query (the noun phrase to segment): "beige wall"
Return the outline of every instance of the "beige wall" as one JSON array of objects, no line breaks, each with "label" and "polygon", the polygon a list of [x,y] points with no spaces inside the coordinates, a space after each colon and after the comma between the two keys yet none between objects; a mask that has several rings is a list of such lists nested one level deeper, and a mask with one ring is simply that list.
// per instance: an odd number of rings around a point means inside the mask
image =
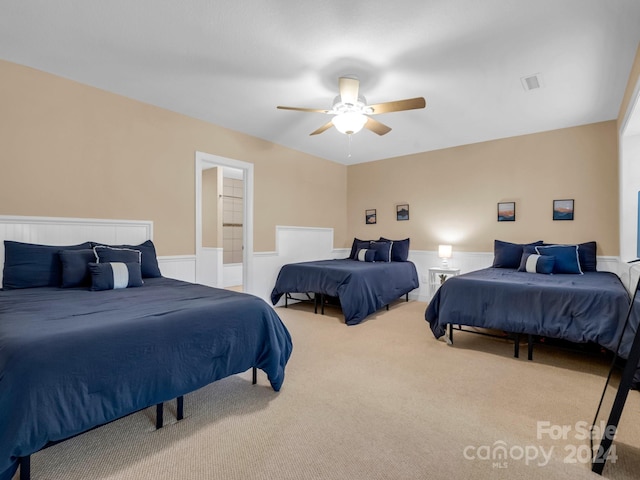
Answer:
[{"label": "beige wall", "polygon": [[[178,114],[19,65],[0,61],[0,106],[0,214],[153,220],[159,255],[194,254],[194,155],[198,151],[254,163],[254,250],[267,251],[275,249],[275,225],[334,227],[336,247],[349,247],[352,237],[375,238],[381,235],[396,238],[411,237],[413,249],[434,250],[439,243],[450,242],[461,251],[491,251],[494,238],[515,241],[543,240],[562,242],[598,240],[600,255],[618,255],[617,140],[615,121],[452,148],[347,167]],[[552,199],[574,198],[577,202],[574,222],[551,221]],[[496,222],[496,203],[502,201],[516,201],[517,222]],[[640,61],[637,55],[621,110],[622,117],[640,71]],[[410,221],[395,221],[395,205],[410,203]],[[377,208],[377,225],[364,225],[364,210]]]},{"label": "beige wall", "polygon": [[[552,242],[580,242],[597,240],[599,255],[618,255],[618,177],[616,121],[589,125],[492,141],[350,166],[348,170],[348,207],[349,237],[369,239],[384,236],[390,238],[411,238],[411,249],[436,250],[439,243],[452,243],[456,251],[492,252],[494,239],[516,242],[542,240]],[[553,199],[575,199],[575,221],[552,221],[552,203]],[[497,222],[497,202],[516,201],[516,222]],[[396,204],[410,204],[410,220],[397,222],[395,215]],[[364,225],[365,209],[377,209],[377,225]]]},{"label": "beige wall", "polygon": [[154,238],[160,255],[194,254],[195,240],[195,152],[200,151],[254,164],[254,249],[259,252],[275,250],[275,225],[334,227],[336,246],[346,246],[350,241],[346,235],[346,167],[249,136],[16,64],[0,60],[0,106],[0,214],[94,218],[140,219],[154,221]]}]

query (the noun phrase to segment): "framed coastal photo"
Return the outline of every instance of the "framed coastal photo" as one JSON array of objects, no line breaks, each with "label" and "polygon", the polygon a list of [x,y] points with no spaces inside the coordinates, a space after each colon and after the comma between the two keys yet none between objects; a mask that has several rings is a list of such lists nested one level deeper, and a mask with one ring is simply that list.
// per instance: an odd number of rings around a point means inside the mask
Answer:
[{"label": "framed coastal photo", "polygon": [[409,220],[409,205],[407,204],[396,205],[397,221]]},{"label": "framed coastal photo", "polygon": [[377,222],[376,209],[368,209],[370,210],[365,210],[365,223],[368,224],[376,224]]},{"label": "framed coastal photo", "polygon": [[515,202],[499,202],[497,205],[497,219],[499,222],[506,221],[515,221],[516,218],[515,213]]},{"label": "framed coastal photo", "polygon": [[553,200],[553,220],[574,220],[574,199],[563,199],[561,200]]}]

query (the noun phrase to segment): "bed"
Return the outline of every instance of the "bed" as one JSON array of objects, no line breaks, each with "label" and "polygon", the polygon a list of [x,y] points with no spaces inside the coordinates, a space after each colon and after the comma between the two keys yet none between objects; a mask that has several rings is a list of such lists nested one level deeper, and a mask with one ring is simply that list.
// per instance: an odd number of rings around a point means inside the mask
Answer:
[{"label": "bed", "polygon": [[493,267],[467,273],[447,280],[436,293],[425,311],[425,317],[435,338],[443,337],[448,326],[460,325],[507,332],[511,334],[524,334],[566,340],[577,343],[593,342],[611,351],[616,351],[630,301],[628,292],[618,277],[613,273],[595,271],[595,241],[588,258],[576,257],[579,272],[557,271],[539,272],[526,270],[526,261],[530,255],[537,257],[545,256],[529,253],[532,244],[520,245],[517,268],[513,268],[513,262],[501,263],[497,247]]},{"label": "bed", "polygon": [[[128,262],[103,262],[97,274],[91,273],[91,286],[40,286],[3,289],[0,293],[0,453],[0,480],[10,480],[18,467],[18,462],[54,442],[58,442],[142,409],[177,398],[222,378],[256,368],[265,371],[272,388],[277,392],[283,385],[286,365],[292,350],[291,337],[275,311],[263,300],[252,295],[208,287],[160,276],[144,277],[141,284],[133,271],[127,271],[126,287],[113,288],[117,271],[123,273],[115,263],[121,263],[129,269]],[[15,284],[16,278],[7,250],[5,241],[4,286]],[[119,245],[108,251],[109,255],[121,255],[120,250],[136,250]],[[151,259],[144,247],[140,250],[142,261]],[[30,254],[29,258],[42,259],[41,255]],[[87,252],[86,243],[77,252]],[[110,270],[110,275],[104,276],[103,270]],[[153,246],[148,240],[143,246]]]},{"label": "bed", "polygon": [[[399,298],[406,295],[419,286],[418,275],[415,265],[407,260],[409,248],[409,239],[398,241],[381,239],[377,241],[355,239],[349,258],[294,263],[285,265],[281,268],[271,295],[271,301],[275,306],[283,295],[294,293],[312,294],[316,298],[323,296],[337,298],[345,318],[345,325],[355,325],[361,323],[366,317]],[[376,249],[380,243],[380,249],[385,251],[385,256],[376,256]]]}]

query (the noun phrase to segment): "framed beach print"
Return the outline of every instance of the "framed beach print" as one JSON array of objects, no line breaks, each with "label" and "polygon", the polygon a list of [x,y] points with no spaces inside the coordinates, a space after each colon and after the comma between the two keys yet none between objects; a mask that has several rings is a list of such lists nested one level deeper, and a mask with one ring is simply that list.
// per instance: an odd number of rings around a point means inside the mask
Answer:
[{"label": "framed beach print", "polygon": [[376,209],[368,209],[370,210],[365,210],[365,223],[368,224],[376,224],[377,222]]},{"label": "framed beach print", "polygon": [[497,205],[497,219],[499,222],[508,221],[515,221],[516,217],[515,216],[515,202],[499,202]]},{"label": "framed beach print", "polygon": [[574,220],[574,199],[564,199],[562,200],[553,200],[553,220]]},{"label": "framed beach print", "polygon": [[407,204],[396,205],[397,221],[408,220],[409,220],[409,205]]}]

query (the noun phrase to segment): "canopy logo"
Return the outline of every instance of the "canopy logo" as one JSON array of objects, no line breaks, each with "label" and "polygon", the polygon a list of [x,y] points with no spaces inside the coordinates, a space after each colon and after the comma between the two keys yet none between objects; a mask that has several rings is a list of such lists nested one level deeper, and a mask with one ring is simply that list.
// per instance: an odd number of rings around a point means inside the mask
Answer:
[{"label": "canopy logo", "polygon": [[[476,460],[492,462],[492,468],[507,468],[510,461],[523,462],[527,465],[534,465],[542,467],[548,465],[557,449],[559,455],[563,455],[562,459],[563,463],[589,463],[593,461],[593,452],[600,453],[601,446],[596,445],[597,441],[607,438],[613,440],[616,429],[603,422],[599,425],[592,425],[581,420],[573,425],[557,425],[547,421],[538,421],[536,427],[536,439],[546,441],[575,441],[562,445],[509,445],[505,440],[498,440],[489,445],[471,446],[466,446],[463,451],[464,458],[468,460]],[[615,462],[617,459],[615,443],[606,454],[606,461]],[[593,439],[593,450],[585,441]],[[598,455],[599,459],[605,456]]]}]

